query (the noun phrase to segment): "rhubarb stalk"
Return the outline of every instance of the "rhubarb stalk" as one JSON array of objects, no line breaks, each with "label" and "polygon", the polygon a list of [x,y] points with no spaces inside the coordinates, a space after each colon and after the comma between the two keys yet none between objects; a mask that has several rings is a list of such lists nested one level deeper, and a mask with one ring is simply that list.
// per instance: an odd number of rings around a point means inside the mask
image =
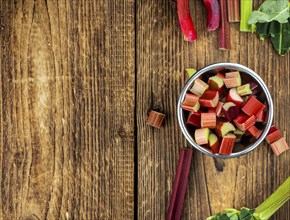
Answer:
[{"label": "rhubarb stalk", "polygon": [[190,15],[189,4],[189,0],[177,0],[177,10],[180,26],[181,29],[183,33],[185,40],[189,41],[193,41],[196,40],[196,32],[192,19]]},{"label": "rhubarb stalk", "polygon": [[146,122],[147,124],[156,128],[160,128],[165,118],[165,115],[156,111],[151,110],[148,117]]},{"label": "rhubarb stalk", "polygon": [[242,208],[241,211],[234,209],[231,208],[225,209],[225,212],[219,213],[213,216],[208,217],[207,220],[212,220],[233,219],[244,219],[267,220],[290,199],[290,191],[289,187],[290,183],[290,177],[288,177],[278,188],[273,194],[269,197],[260,205],[255,209]]},{"label": "rhubarb stalk", "polygon": [[224,50],[230,50],[230,25],[227,18],[227,4],[226,0],[219,0],[221,10],[221,16],[219,30],[219,38],[218,36],[219,42],[219,49]]},{"label": "rhubarb stalk", "polygon": [[175,177],[172,194],[166,220],[169,220],[180,219],[182,211],[182,208],[186,191],[186,187],[188,180],[188,175],[189,173],[192,156],[193,150],[189,149],[180,149],[179,154],[179,159]]},{"label": "rhubarb stalk", "polygon": [[290,177],[288,177],[278,188],[272,195],[265,200],[262,204],[257,207],[254,214],[253,215],[256,219],[261,220],[268,219],[279,209],[289,200],[290,196],[290,187],[289,189],[290,183]]},{"label": "rhubarb stalk", "polygon": [[228,18],[229,22],[239,22],[240,20],[240,5],[239,0],[227,0],[228,12]]},{"label": "rhubarb stalk", "polygon": [[205,8],[206,6],[207,16],[207,29],[211,31],[215,30],[219,27],[220,19],[220,7],[218,1],[219,0],[204,0]]},{"label": "rhubarb stalk", "polygon": [[248,23],[249,18],[252,12],[252,7],[253,3],[252,0],[240,0],[241,15],[240,26],[240,31],[247,32],[251,32],[251,27]]}]

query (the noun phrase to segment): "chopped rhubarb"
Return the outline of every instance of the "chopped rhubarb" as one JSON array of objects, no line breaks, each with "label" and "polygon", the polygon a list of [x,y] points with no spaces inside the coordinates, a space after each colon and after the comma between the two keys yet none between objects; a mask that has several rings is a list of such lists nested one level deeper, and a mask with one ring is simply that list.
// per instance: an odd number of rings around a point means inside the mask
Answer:
[{"label": "chopped rhubarb", "polygon": [[216,113],[216,108],[211,107],[209,108],[208,109],[207,113]]},{"label": "chopped rhubarb", "polygon": [[219,100],[220,100],[224,99],[227,95],[228,94],[228,90],[224,85],[219,91]]},{"label": "chopped rhubarb", "polygon": [[201,113],[199,112],[190,112],[190,113],[187,119],[187,124],[188,124],[192,125],[198,128],[202,127],[201,126]]},{"label": "chopped rhubarb", "polygon": [[276,130],[270,133],[268,133],[268,135],[266,137],[266,141],[270,144],[271,144],[276,141],[280,139],[281,137],[281,132],[278,130]]},{"label": "chopped rhubarb", "polygon": [[199,128],[201,129],[196,129],[195,132],[195,140],[198,145],[201,145],[208,144],[209,132],[210,132],[209,128]]},{"label": "chopped rhubarb", "polygon": [[278,130],[276,126],[274,125],[272,125],[269,130],[268,134],[269,134],[277,130]]},{"label": "chopped rhubarb", "polygon": [[256,117],[256,121],[259,122],[264,122],[265,118],[265,112],[266,111],[262,110],[258,113],[257,113]]},{"label": "chopped rhubarb", "polygon": [[241,86],[241,77],[239,72],[237,71],[233,71],[235,72],[230,72],[226,73],[226,78],[224,78],[224,82],[226,87],[228,88],[232,88],[236,87]]},{"label": "chopped rhubarb", "polygon": [[253,82],[248,83],[250,84],[250,88],[252,92],[253,96],[254,95],[258,94],[261,90],[259,86],[258,87],[258,83],[257,85],[256,83],[252,81]]},{"label": "chopped rhubarb", "polygon": [[187,78],[191,78],[191,76],[192,76],[198,71],[196,69],[192,68],[186,68],[185,70],[187,74]]},{"label": "chopped rhubarb", "polygon": [[193,85],[191,89],[190,90],[191,92],[199,97],[201,97],[204,93],[209,87],[209,85],[205,83],[205,82],[198,78],[198,79],[195,80]]},{"label": "chopped rhubarb", "polygon": [[215,128],[216,126],[216,113],[201,113],[201,127],[204,128]]},{"label": "chopped rhubarb", "polygon": [[218,91],[214,90],[207,90],[202,96],[199,100],[201,106],[206,107],[216,107],[219,101],[219,95]]},{"label": "chopped rhubarb", "polygon": [[237,93],[237,89],[235,88],[231,88],[229,91],[228,96],[227,94],[226,101],[228,102],[232,102],[236,104],[237,106],[241,106],[243,104],[243,100],[239,94]]},{"label": "chopped rhubarb", "polygon": [[209,89],[216,90],[220,90],[224,85],[223,79],[221,77],[217,76],[214,76],[210,77],[208,81]]},{"label": "chopped rhubarb", "polygon": [[236,136],[233,134],[228,134],[222,138],[222,140],[219,151],[219,154],[228,155],[230,155],[232,152],[235,142]]},{"label": "chopped rhubarb", "polygon": [[243,96],[242,99],[243,99],[243,103],[242,106],[247,102],[250,97],[251,96]]},{"label": "chopped rhubarb", "polygon": [[219,72],[215,75],[223,79],[225,78],[225,75]]},{"label": "chopped rhubarb", "polygon": [[235,143],[239,143],[241,140],[245,132],[237,129],[238,130],[234,131],[234,133],[236,136]]},{"label": "chopped rhubarb", "polygon": [[151,110],[147,119],[146,124],[147,124],[156,128],[160,128],[165,118],[165,115],[156,111]]},{"label": "chopped rhubarb", "polygon": [[270,145],[275,155],[278,156],[289,149],[289,147],[287,143],[286,142],[285,138],[283,138],[285,137],[281,138]]},{"label": "chopped rhubarb", "polygon": [[188,41],[192,41],[196,40],[196,31],[192,20],[190,15],[189,4],[189,0],[177,0],[177,10],[180,27],[183,33],[184,37],[184,39]]},{"label": "chopped rhubarb", "polygon": [[250,84],[247,84],[237,87],[237,92],[240,96],[244,96],[252,94],[252,90],[250,88]]},{"label": "chopped rhubarb", "polygon": [[169,206],[167,215],[166,220],[180,219],[182,211],[182,208],[184,201],[188,179],[193,151],[192,149],[180,149],[179,154],[179,158],[175,176],[172,193]]},{"label": "chopped rhubarb", "polygon": [[241,84],[241,76],[239,71],[237,71],[229,70],[232,72],[226,72],[225,74],[225,78],[236,78],[236,76],[239,80]]},{"label": "chopped rhubarb", "polygon": [[204,3],[206,7],[207,13],[207,29],[211,31],[215,30],[219,27],[220,19],[220,9],[218,0],[204,0]]},{"label": "chopped rhubarb", "polygon": [[231,49],[230,40],[230,25],[227,18],[227,4],[226,0],[219,0],[220,5],[220,9],[221,15],[219,28],[218,37],[219,45],[219,49],[224,50],[229,50]]},{"label": "chopped rhubarb", "polygon": [[262,130],[260,130],[254,125],[250,127],[247,131],[256,139],[258,139],[262,133]]},{"label": "chopped rhubarb", "polygon": [[223,102],[219,102],[216,108],[216,113],[217,117],[224,117],[224,115],[222,111],[222,108],[224,103]]},{"label": "chopped rhubarb", "polygon": [[249,116],[243,113],[242,113],[238,115],[236,119],[234,119],[234,123],[238,129],[242,131],[246,131],[249,128],[255,124],[256,120],[254,116]]},{"label": "chopped rhubarb", "polygon": [[224,122],[218,121],[220,122],[217,122],[215,130],[217,135],[221,137],[223,137],[230,132],[234,132],[236,129],[232,123],[228,122]]},{"label": "chopped rhubarb", "polygon": [[228,12],[228,18],[229,22],[239,22],[240,20],[240,4],[239,0],[227,0]]},{"label": "chopped rhubarb", "polygon": [[255,115],[255,118],[259,112],[265,108],[265,105],[263,104],[257,99],[253,96],[250,96],[250,97],[247,101],[242,108],[242,111],[248,115],[250,116]]},{"label": "chopped rhubarb", "polygon": [[219,151],[220,144],[218,139],[216,135],[212,133],[209,135],[209,144],[210,148],[214,154],[218,153]]},{"label": "chopped rhubarb", "polygon": [[183,109],[187,111],[192,111],[197,112],[200,108],[199,97],[193,94],[188,94],[188,92],[185,96],[183,103],[181,105],[182,109]]},{"label": "chopped rhubarb", "polygon": [[234,134],[237,135],[244,135],[245,132],[238,129],[234,131]]},{"label": "chopped rhubarb", "polygon": [[226,102],[223,106],[223,111],[222,109],[224,116],[225,114],[225,118],[229,121],[231,121],[236,118],[239,114],[239,110],[238,106],[237,106],[232,102]]}]

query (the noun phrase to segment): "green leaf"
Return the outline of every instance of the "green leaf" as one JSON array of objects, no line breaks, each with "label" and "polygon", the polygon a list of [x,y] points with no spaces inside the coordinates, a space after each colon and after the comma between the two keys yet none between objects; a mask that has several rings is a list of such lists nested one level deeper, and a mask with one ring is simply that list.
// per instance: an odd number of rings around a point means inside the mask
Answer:
[{"label": "green leaf", "polygon": [[259,35],[260,39],[263,40],[269,36],[269,29],[270,23],[257,23],[256,26],[256,31]]},{"label": "green leaf", "polygon": [[278,22],[274,21],[270,23],[269,33],[271,37],[271,41],[274,47],[278,52],[281,55],[285,55],[290,49],[290,18],[287,24],[279,24]]},{"label": "green leaf", "polygon": [[252,215],[250,214],[250,210],[248,209],[242,209],[240,213],[240,217],[239,215],[240,219],[241,220],[250,220],[250,219]]},{"label": "green leaf", "polygon": [[231,220],[239,220],[239,218],[237,214],[235,214],[231,216],[230,219]]},{"label": "green leaf", "polygon": [[249,214],[253,214],[255,211],[255,209],[250,209],[249,212]]},{"label": "green leaf", "polygon": [[266,0],[260,7],[258,11],[253,11],[248,21],[248,24],[252,25],[252,24],[269,22],[273,21],[277,21],[280,23],[287,23],[288,21],[289,15],[289,11],[288,0]]},{"label": "green leaf", "polygon": [[216,216],[211,216],[206,219],[207,220],[218,220]]},{"label": "green leaf", "polygon": [[228,212],[234,213],[237,214],[240,212],[239,210],[231,208],[226,208],[225,211]]},{"label": "green leaf", "polygon": [[230,220],[230,218],[226,215],[228,214],[224,213],[220,216],[219,220]]}]

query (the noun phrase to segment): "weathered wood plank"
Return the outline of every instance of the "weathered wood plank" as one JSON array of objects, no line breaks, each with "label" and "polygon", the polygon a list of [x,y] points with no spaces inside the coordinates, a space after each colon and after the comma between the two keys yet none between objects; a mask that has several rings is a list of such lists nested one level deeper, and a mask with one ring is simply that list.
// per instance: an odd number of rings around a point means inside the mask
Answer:
[{"label": "weathered wood plank", "polygon": [[49,1],[4,1],[0,2],[0,23],[5,27],[0,32],[0,67],[1,71],[0,86],[0,144],[0,181],[1,185],[0,202],[0,219],[113,219],[131,219],[134,214],[134,105],[134,1],[59,1],[55,0]]},{"label": "weathered wood plank", "polygon": [[[278,56],[269,43],[259,41],[255,35],[238,32],[238,24],[231,25],[232,51],[228,52],[217,50],[217,32],[206,32],[206,21],[205,10],[201,1],[191,1],[191,10],[198,35],[197,41],[193,43],[184,42],[179,29],[175,10],[172,6],[172,1],[165,0],[157,1],[137,0],[137,11],[136,15],[137,27],[137,107],[138,181],[138,215],[140,219],[164,219],[168,208],[172,185],[176,167],[179,147],[186,147],[185,137],[183,138],[177,122],[176,111],[177,99],[184,83],[184,67],[194,67],[198,69],[215,62],[225,61],[236,62],[245,65],[259,73],[269,87],[274,99],[275,109],[275,122],[283,129],[288,140],[290,136],[287,120],[290,116],[289,83],[289,53],[284,57]],[[220,211],[224,208],[231,207],[240,208],[244,206],[255,207],[265,199],[289,176],[289,152],[277,158],[273,156],[271,150],[266,144],[262,144],[259,148],[245,156],[239,158],[227,160],[215,160],[196,151],[194,154],[183,213],[183,219],[204,219],[209,215]],[[145,123],[148,111],[151,108],[167,114],[165,125],[159,130],[149,127]],[[289,204],[286,204],[272,219],[289,219]],[[255,8],[262,1],[255,1]]]}]

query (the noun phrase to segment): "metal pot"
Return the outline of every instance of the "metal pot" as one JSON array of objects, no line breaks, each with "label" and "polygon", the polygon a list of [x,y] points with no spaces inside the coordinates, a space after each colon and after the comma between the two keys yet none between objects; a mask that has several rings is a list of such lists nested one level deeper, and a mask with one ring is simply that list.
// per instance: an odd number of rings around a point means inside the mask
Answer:
[{"label": "metal pot", "polygon": [[[259,75],[252,70],[242,65],[234,63],[217,63],[207,66],[200,70],[189,79],[185,85],[183,89],[179,98],[177,109],[178,119],[180,127],[184,135],[190,144],[195,148],[205,154],[213,157],[220,158],[229,158],[238,157],[247,153],[255,149],[265,138],[272,124],[273,118],[273,102],[269,91],[266,85]],[[213,154],[205,148],[196,144],[190,133],[186,124],[185,112],[181,107],[181,103],[183,102],[186,92],[190,89],[193,83],[196,79],[200,77],[204,74],[208,74],[208,72],[216,71],[221,68],[237,70],[252,77],[252,78],[261,88],[266,97],[266,101],[268,106],[268,110],[266,114],[266,119],[267,119],[265,127],[263,132],[259,138],[254,142],[250,144],[240,151],[234,152],[232,154],[228,155]]]}]

